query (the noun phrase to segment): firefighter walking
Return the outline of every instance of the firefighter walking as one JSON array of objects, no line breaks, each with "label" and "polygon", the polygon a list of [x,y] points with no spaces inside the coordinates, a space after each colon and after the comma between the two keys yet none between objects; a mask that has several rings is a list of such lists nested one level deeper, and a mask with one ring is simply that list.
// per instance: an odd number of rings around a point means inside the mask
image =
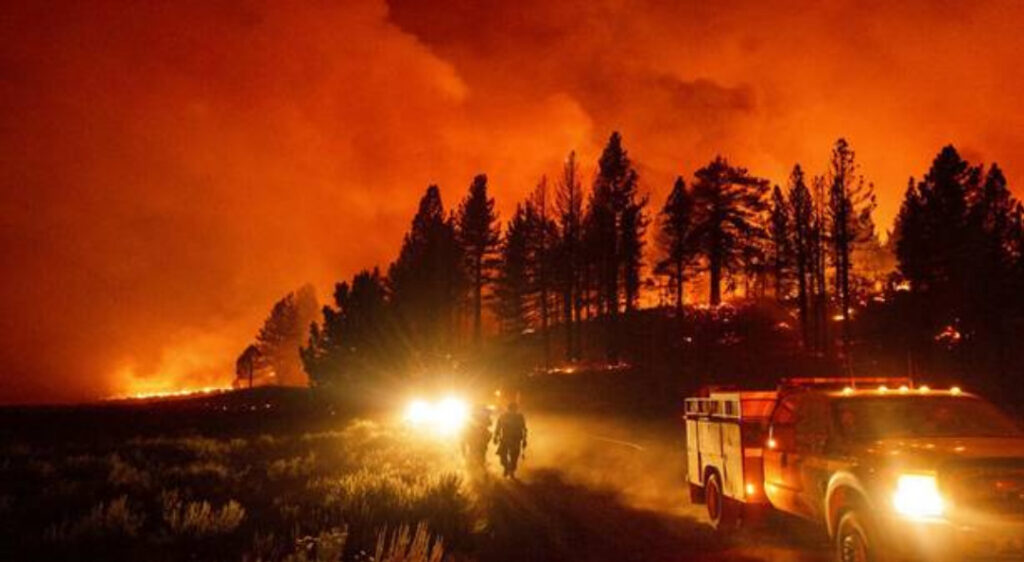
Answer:
[{"label": "firefighter walking", "polygon": [[514,479],[521,453],[527,448],[527,430],[524,415],[519,412],[517,403],[513,401],[508,404],[507,409],[498,419],[495,427],[494,442],[497,446],[497,452],[504,470],[504,477]]},{"label": "firefighter walking", "polygon": [[486,458],[487,450],[491,437],[490,427],[491,423],[491,415],[489,409],[481,407],[475,411],[463,432],[462,443],[463,454],[467,461],[469,469],[483,471],[486,467]]}]

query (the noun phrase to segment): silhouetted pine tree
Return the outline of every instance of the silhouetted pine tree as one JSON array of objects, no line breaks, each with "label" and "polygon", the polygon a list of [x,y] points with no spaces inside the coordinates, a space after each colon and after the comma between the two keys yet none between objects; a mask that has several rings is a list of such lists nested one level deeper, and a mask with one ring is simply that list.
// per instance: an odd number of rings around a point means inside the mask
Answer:
[{"label": "silhouetted pine tree", "polygon": [[527,200],[525,208],[528,229],[530,276],[532,287],[532,302],[538,321],[544,348],[545,366],[549,365],[551,354],[550,335],[549,330],[553,310],[557,310],[553,301],[557,295],[556,276],[558,253],[558,234],[557,225],[551,215],[546,176],[542,177],[534,191]]},{"label": "silhouetted pine tree", "polygon": [[[958,369],[974,378],[974,384],[990,392],[1009,392],[1010,397],[1020,398],[1019,386],[1006,385],[1017,374],[1013,366],[1024,316],[1021,298],[1022,211],[1020,202],[1013,197],[998,166],[994,164],[986,171],[963,160],[952,146],[946,146],[937,155],[925,177],[915,185],[912,178],[895,225],[896,249],[900,273],[910,284],[910,302],[916,314],[900,316],[901,331],[916,334],[916,341],[909,338],[910,351],[927,353],[941,334],[951,331],[958,334],[954,344],[963,350],[952,358],[962,362]],[[1008,397],[1007,403],[1020,402]]]},{"label": "silhouetted pine tree", "polygon": [[455,343],[457,316],[467,284],[464,272],[464,257],[457,239],[454,217],[445,215],[438,186],[431,185],[421,200],[410,231],[405,237],[398,258],[389,267],[388,282],[397,319],[412,350],[419,358],[419,367],[428,368],[450,356]]},{"label": "silhouetted pine tree", "polygon": [[555,199],[559,236],[556,270],[561,289],[562,301],[562,319],[565,332],[565,350],[567,359],[574,360],[579,358],[580,348],[578,325],[580,323],[584,299],[582,293],[582,270],[585,266],[582,246],[583,240],[583,191],[578,169],[575,152],[570,152],[564,164]]},{"label": "silhouetted pine tree", "polygon": [[924,288],[924,280],[929,274],[929,264],[925,253],[928,242],[923,235],[925,230],[925,217],[922,198],[913,177],[910,177],[901,206],[896,219],[893,233],[895,240],[894,246],[898,261],[898,267],[903,278],[913,283],[919,283],[919,289]]},{"label": "silhouetted pine tree", "polygon": [[782,301],[788,294],[788,283],[793,262],[790,208],[779,186],[775,185],[772,194],[769,224],[771,265],[774,283],[774,295],[777,300]]},{"label": "silhouetted pine tree", "polygon": [[530,297],[532,290],[530,275],[530,227],[525,206],[518,205],[514,214],[507,224],[500,249],[501,257],[495,282],[495,300],[493,305],[502,334],[521,334],[530,324]]},{"label": "silhouetted pine tree", "polygon": [[367,384],[384,372],[403,372],[403,351],[396,336],[388,305],[386,284],[375,268],[372,272],[364,270],[353,277],[351,284],[344,282],[335,285],[333,306],[324,306],[322,321],[312,324],[306,346],[300,350],[302,362],[313,386],[338,388],[358,382]]},{"label": "silhouetted pine tree", "polygon": [[694,264],[699,255],[699,249],[694,237],[695,219],[694,201],[682,178],[678,176],[661,212],[657,238],[658,244],[665,257],[656,268],[670,278],[674,296],[674,304],[680,317],[683,313],[685,282],[687,272]]},{"label": "silhouetted pine tree", "polygon": [[593,191],[589,196],[583,217],[580,274],[580,292],[583,302],[583,310],[586,321],[603,315],[603,300],[599,280],[601,251],[603,230],[599,225],[599,211],[595,210]]},{"label": "silhouetted pine tree", "polygon": [[496,256],[500,238],[500,233],[494,208],[494,199],[487,196],[487,175],[479,174],[474,179],[465,198],[460,205],[457,220],[457,230],[459,242],[466,261],[466,269],[472,293],[473,341],[478,344],[481,336],[482,326],[482,314],[485,294],[493,280],[493,272],[496,265]]},{"label": "silhouetted pine tree", "polygon": [[814,205],[810,192],[805,184],[803,171],[799,165],[795,165],[790,176],[788,194],[788,203],[792,224],[790,241],[798,290],[797,297],[802,339],[805,350],[811,347],[809,308],[810,288],[813,283],[811,276],[813,267],[812,263],[813,251],[811,238],[814,218]]},{"label": "silhouetted pine tree", "polygon": [[236,378],[234,382],[234,388],[240,388],[244,386],[249,388],[253,388],[257,370],[261,371],[266,368],[266,363],[261,354],[258,347],[254,344],[249,344],[243,351],[236,360]]},{"label": "silhouetted pine tree", "polygon": [[812,179],[814,211],[810,232],[810,238],[812,258],[812,302],[814,314],[814,329],[815,349],[823,353],[829,353],[830,347],[828,318],[828,289],[826,280],[828,237],[829,229],[826,206],[826,198],[825,177],[816,176]]},{"label": "silhouetted pine tree", "polygon": [[895,233],[899,268],[915,294],[925,296],[940,309],[948,311],[947,317],[932,320],[945,323],[956,317],[971,329],[994,328],[1012,314],[1012,304],[1018,297],[1019,284],[1015,282],[1015,267],[1020,255],[1020,203],[1011,194],[999,166],[993,164],[986,173],[981,166],[973,166],[963,160],[952,146],[946,146],[939,154],[921,182],[909,185],[897,220]]},{"label": "silhouetted pine tree", "polygon": [[633,200],[627,206],[622,215],[620,239],[622,252],[622,268],[625,308],[628,313],[633,311],[638,307],[646,230],[649,222],[645,212],[648,199],[644,196]]},{"label": "silhouetted pine tree", "polygon": [[710,282],[710,303],[717,306],[721,301],[721,285],[723,273],[733,271],[744,265],[744,259],[750,251],[765,235],[761,222],[761,216],[767,209],[765,199],[768,189],[768,181],[749,175],[746,169],[732,166],[720,155],[710,163],[696,172],[693,195],[698,219],[693,234],[708,262]]},{"label": "silhouetted pine tree", "polygon": [[599,160],[599,169],[594,184],[590,207],[593,232],[588,241],[593,244],[601,303],[606,325],[606,355],[611,362],[618,359],[617,329],[621,303],[625,302],[627,309],[632,309],[639,291],[640,268],[642,260],[642,235],[646,221],[643,211],[647,199],[638,196],[638,175],[622,145],[620,133],[613,132]]},{"label": "silhouetted pine tree", "polygon": [[830,176],[828,214],[830,220],[836,295],[840,305],[843,322],[844,353],[849,343],[849,316],[852,304],[851,285],[851,258],[855,245],[868,241],[875,234],[871,215],[876,205],[872,185],[864,182],[863,176],[858,175],[854,152],[845,140],[840,138],[833,147],[829,172]]},{"label": "silhouetted pine tree", "polygon": [[257,384],[277,384],[297,386],[306,384],[307,380],[299,356],[299,350],[305,342],[308,328],[317,315],[318,305],[314,288],[310,285],[305,285],[296,291],[289,293],[274,304],[255,339],[255,355],[248,348],[239,359],[239,380],[234,383],[238,386]]},{"label": "silhouetted pine tree", "polygon": [[966,277],[969,273],[965,259],[969,250],[968,212],[969,198],[978,191],[981,179],[981,169],[964,161],[952,146],[946,146],[936,157],[928,173],[912,190],[908,189],[897,223],[897,254],[900,270],[915,291],[941,300],[941,304],[954,307],[951,311],[955,313],[959,308],[957,302],[966,292]]},{"label": "silhouetted pine tree", "polygon": [[967,255],[973,275],[967,277],[967,297],[973,301],[971,313],[978,316],[977,322],[994,328],[1002,325],[1001,318],[1013,315],[1007,307],[1019,298],[1017,292],[1019,285],[1014,278],[1014,267],[1019,255],[1019,223],[1020,204],[1009,191],[1004,175],[997,164],[993,164],[987,171],[979,190],[971,199],[967,219],[967,226],[970,237],[969,243],[971,250]]}]

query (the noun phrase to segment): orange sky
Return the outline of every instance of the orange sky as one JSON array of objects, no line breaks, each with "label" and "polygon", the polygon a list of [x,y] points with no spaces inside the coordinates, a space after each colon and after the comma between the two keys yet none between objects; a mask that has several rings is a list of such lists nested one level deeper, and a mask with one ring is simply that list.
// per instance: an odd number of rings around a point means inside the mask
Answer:
[{"label": "orange sky", "polygon": [[814,173],[824,170],[830,142],[845,134],[879,194],[878,223],[888,229],[909,174],[920,175],[942,144],[953,142],[972,160],[1001,163],[1017,193],[1024,182],[1024,114],[1019,109],[1024,4],[1017,2],[887,2],[623,1],[394,3],[317,1],[286,9],[279,1],[241,5],[232,2],[15,3],[0,20],[0,218],[0,402],[76,400],[168,386],[226,384],[235,358],[276,298],[310,280],[326,295],[333,281],[392,258],[424,187],[438,181],[449,205],[462,195],[474,173],[487,171],[504,215],[545,173],[554,174],[567,151],[575,148],[589,165],[612,129],[619,129],[659,207],[675,173],[690,174],[717,153],[779,182],[795,161]]}]

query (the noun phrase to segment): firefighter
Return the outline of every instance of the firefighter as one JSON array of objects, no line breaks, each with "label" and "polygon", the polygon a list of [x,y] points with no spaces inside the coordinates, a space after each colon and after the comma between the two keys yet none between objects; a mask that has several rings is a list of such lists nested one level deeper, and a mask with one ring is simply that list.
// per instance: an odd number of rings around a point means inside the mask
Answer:
[{"label": "firefighter", "polygon": [[486,455],[491,436],[490,428],[491,418],[490,410],[486,407],[480,407],[474,412],[467,425],[463,435],[463,452],[472,468],[484,469],[486,465]]},{"label": "firefighter", "polygon": [[524,417],[518,410],[518,404],[514,400],[508,404],[506,412],[501,415],[497,421],[494,434],[494,443],[498,446],[497,452],[504,470],[504,477],[515,478],[515,473],[521,453],[527,447],[527,430]]}]

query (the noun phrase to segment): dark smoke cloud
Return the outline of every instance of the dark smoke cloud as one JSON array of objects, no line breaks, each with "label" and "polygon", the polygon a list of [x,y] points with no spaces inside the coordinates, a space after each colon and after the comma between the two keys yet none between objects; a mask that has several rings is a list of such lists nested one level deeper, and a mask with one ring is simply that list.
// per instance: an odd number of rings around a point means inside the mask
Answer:
[{"label": "dark smoke cloud", "polygon": [[780,182],[795,160],[816,171],[823,169],[829,144],[840,134],[850,138],[881,197],[880,224],[890,222],[908,174],[920,174],[940,145],[953,141],[980,159],[1001,161],[1014,185],[1021,185],[1023,117],[1015,104],[1024,76],[1019,70],[1021,9],[1017,2],[773,3],[473,2],[366,2],[304,4],[204,2],[12,4],[0,21],[0,303],[0,401],[73,400],[162,387],[227,383],[233,361],[275,298],[310,280],[328,295],[329,284],[363,266],[386,263],[393,255],[423,187],[438,181],[451,205],[478,171],[488,172],[505,216],[543,173],[554,174],[568,149],[592,163],[611,129],[621,129],[657,204],[676,173],[690,173],[718,152]]}]

